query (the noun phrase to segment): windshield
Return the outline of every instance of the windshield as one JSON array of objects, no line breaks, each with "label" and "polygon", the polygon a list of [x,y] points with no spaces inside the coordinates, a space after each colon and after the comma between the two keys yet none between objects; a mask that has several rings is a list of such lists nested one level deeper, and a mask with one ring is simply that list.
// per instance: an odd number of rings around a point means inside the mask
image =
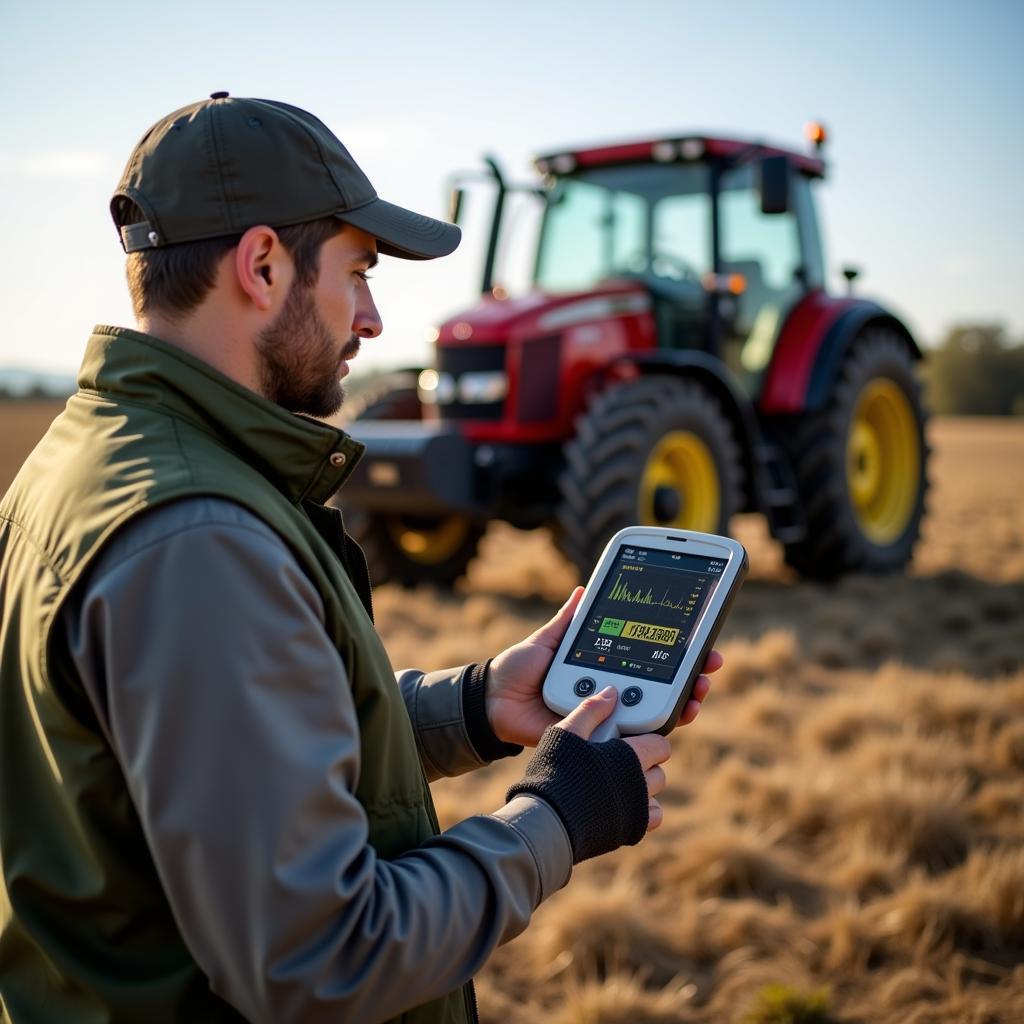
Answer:
[{"label": "windshield", "polygon": [[624,276],[653,276],[673,281],[695,280],[711,269],[711,210],[708,172],[706,166],[677,164],[598,168],[556,181],[544,217],[534,280],[541,290],[551,293],[588,290],[602,280]]}]

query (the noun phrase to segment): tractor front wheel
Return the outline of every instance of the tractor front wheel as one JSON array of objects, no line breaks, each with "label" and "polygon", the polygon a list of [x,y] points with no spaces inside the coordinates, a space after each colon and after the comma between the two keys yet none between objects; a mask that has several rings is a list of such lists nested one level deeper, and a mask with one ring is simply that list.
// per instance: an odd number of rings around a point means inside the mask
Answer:
[{"label": "tractor front wheel", "polygon": [[588,576],[609,538],[618,530],[637,523],[724,534],[730,518],[739,506],[742,475],[739,453],[732,429],[717,400],[695,382],[667,376],[653,376],[613,385],[595,397],[585,414],[577,421],[575,438],[565,446],[565,467],[560,478],[561,500],[558,512],[558,544],[584,576]]},{"label": "tractor front wheel", "polygon": [[405,587],[413,587],[424,582],[447,587],[463,575],[475,554],[484,529],[462,515],[428,516],[404,514],[391,514],[354,510],[345,518],[348,529],[364,551],[373,583],[395,582]]},{"label": "tractor front wheel", "polygon": [[[404,587],[413,587],[424,582],[447,587],[463,575],[475,554],[484,529],[469,518],[458,514],[432,516],[401,513],[388,513],[345,506],[343,488],[338,500],[345,513],[346,529],[364,551],[373,585],[392,581]],[[368,420],[417,420],[422,418],[422,407],[418,398],[415,373],[393,374],[381,388],[354,399],[348,413],[349,425]],[[358,425],[353,431],[358,437]]]},{"label": "tractor front wheel", "polygon": [[890,330],[876,329],[855,341],[839,373],[833,395],[825,410],[812,416],[799,428],[791,445],[799,490],[808,525],[807,539],[785,547],[786,561],[803,575],[828,580],[850,571],[881,572],[899,570],[910,560],[925,507],[928,450],[925,439],[926,418],[910,352],[902,339]]}]

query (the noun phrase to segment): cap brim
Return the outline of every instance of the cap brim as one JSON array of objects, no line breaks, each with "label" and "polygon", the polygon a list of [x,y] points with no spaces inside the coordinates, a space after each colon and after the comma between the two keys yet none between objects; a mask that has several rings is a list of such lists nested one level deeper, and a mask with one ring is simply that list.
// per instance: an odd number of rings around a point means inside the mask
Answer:
[{"label": "cap brim", "polygon": [[450,255],[461,241],[461,230],[455,225],[418,214],[380,199],[376,199],[356,209],[333,214],[339,219],[376,237],[380,253],[400,258],[425,260]]}]

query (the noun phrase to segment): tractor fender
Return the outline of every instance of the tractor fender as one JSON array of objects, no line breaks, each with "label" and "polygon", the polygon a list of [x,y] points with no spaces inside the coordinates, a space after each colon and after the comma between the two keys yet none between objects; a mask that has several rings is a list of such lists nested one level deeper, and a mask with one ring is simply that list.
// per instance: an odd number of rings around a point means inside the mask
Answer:
[{"label": "tractor fender", "polygon": [[912,358],[921,359],[921,351],[906,326],[891,313],[877,303],[862,298],[829,296],[823,292],[814,292],[802,299],[786,319],[766,374],[758,405],[763,415],[796,414],[821,410],[827,404],[845,357],[855,338],[869,327],[884,327],[898,335],[905,342]]},{"label": "tractor fender", "polygon": [[755,462],[754,453],[762,437],[754,407],[727,367],[718,359],[707,353],[695,350],[661,350],[648,353],[632,353],[616,361],[615,366],[630,365],[643,375],[667,373],[689,378],[700,383],[717,399],[732,428],[741,453],[741,461],[744,472],[742,512],[761,508],[762,477]]}]

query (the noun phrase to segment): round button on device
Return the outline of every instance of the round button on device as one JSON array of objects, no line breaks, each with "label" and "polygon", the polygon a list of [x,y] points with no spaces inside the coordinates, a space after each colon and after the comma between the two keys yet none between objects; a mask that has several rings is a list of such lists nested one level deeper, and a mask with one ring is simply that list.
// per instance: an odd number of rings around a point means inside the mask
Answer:
[{"label": "round button on device", "polygon": [[632,707],[637,704],[642,700],[643,694],[642,690],[638,687],[634,686],[630,686],[621,693],[621,701],[623,705]]},{"label": "round button on device", "polygon": [[596,683],[591,677],[583,677],[576,682],[574,688],[575,694],[580,697],[586,697],[593,693],[596,689]]}]

